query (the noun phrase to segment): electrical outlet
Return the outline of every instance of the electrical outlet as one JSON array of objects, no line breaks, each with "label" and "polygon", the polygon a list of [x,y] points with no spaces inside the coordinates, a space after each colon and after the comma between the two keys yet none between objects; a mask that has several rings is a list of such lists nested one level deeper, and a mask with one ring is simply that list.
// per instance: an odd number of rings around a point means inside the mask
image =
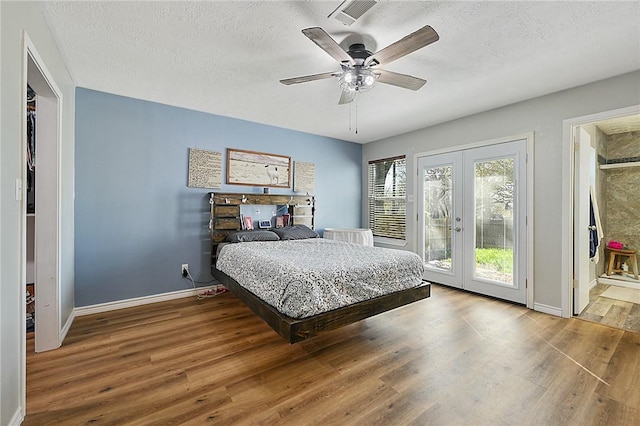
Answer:
[{"label": "electrical outlet", "polygon": [[181,269],[181,273],[183,277],[187,277],[189,273],[189,269],[188,264],[182,264]]}]

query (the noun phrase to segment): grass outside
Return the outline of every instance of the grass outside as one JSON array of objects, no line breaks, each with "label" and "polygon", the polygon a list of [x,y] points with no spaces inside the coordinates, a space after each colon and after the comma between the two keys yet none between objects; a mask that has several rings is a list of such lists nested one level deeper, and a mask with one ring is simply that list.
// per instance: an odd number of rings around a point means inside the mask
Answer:
[{"label": "grass outside", "polygon": [[513,249],[483,248],[476,248],[476,264],[485,268],[507,274],[513,274]]}]

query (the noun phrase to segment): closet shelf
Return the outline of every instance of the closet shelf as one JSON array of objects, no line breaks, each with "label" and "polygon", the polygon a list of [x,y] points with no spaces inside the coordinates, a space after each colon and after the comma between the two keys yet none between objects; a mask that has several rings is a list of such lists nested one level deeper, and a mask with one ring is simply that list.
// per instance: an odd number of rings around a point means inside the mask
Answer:
[{"label": "closet shelf", "polygon": [[609,169],[618,168],[635,167],[640,166],[640,161],[633,161],[635,162],[618,163],[602,164],[600,165],[600,169]]}]

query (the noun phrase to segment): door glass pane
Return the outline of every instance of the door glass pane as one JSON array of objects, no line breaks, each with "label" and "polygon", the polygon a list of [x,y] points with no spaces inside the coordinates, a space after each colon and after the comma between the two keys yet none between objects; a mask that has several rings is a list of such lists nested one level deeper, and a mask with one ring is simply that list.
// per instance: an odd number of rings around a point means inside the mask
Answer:
[{"label": "door glass pane", "polygon": [[514,255],[514,237],[513,233],[514,217],[514,158],[509,158],[499,159],[475,163],[475,254],[474,277],[513,285]]},{"label": "door glass pane", "polygon": [[424,239],[425,243],[424,252],[424,261],[427,267],[443,271],[452,271],[452,235],[450,214],[452,210],[452,175],[453,169],[450,165],[424,169]]}]

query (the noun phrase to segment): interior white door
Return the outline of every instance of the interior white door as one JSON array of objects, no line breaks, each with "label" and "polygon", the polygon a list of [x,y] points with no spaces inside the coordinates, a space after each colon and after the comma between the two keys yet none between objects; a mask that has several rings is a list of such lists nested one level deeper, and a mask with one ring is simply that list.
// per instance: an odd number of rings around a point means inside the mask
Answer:
[{"label": "interior white door", "polygon": [[36,168],[35,239],[35,278],[36,292],[35,307],[36,311],[35,326],[35,352],[41,352],[57,348],[61,345],[60,338],[61,323],[60,316],[59,261],[60,246],[59,242],[58,167],[58,146],[57,142],[58,116],[58,99],[41,96],[36,96],[37,107],[36,148],[38,161]]},{"label": "interior white door", "polygon": [[419,228],[418,242],[425,267],[424,279],[455,287],[462,288],[462,196],[462,156],[460,152],[454,152],[445,154],[423,157],[418,160],[418,216]]},{"label": "interior white door", "polygon": [[520,303],[526,303],[526,211],[526,140],[510,142],[418,158],[418,234],[419,251],[425,263],[425,280],[452,286]]},{"label": "interior white door", "polygon": [[575,140],[578,149],[574,151],[575,155],[574,206],[574,293],[573,314],[578,315],[585,309],[589,302],[589,286],[590,282],[589,275],[589,238],[590,234],[589,221],[589,184],[591,180],[591,161],[590,157],[591,143],[591,135],[581,126],[574,128]]}]

